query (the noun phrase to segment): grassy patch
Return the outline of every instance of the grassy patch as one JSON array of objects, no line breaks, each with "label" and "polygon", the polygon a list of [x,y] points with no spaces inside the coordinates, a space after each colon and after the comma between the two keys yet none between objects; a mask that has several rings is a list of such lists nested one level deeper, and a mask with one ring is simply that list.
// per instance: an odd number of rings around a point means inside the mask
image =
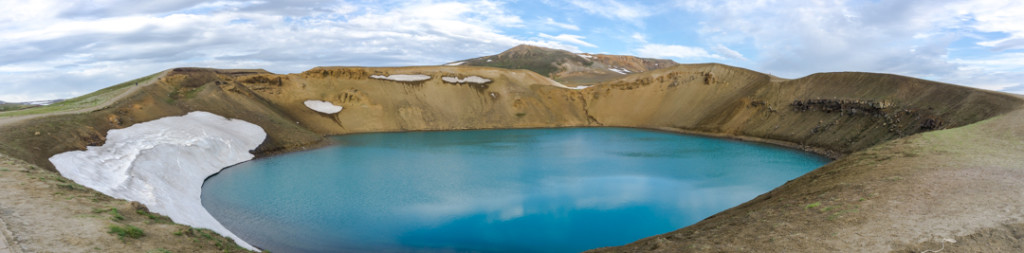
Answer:
[{"label": "grassy patch", "polygon": [[820,201],[819,202],[815,202],[807,205],[806,204],[805,209],[809,209],[816,208],[822,205]]},{"label": "grassy patch", "polygon": [[181,87],[169,93],[167,102],[170,103],[180,99],[192,99],[196,97],[198,93],[202,91],[206,86],[205,85],[193,88]]},{"label": "grassy patch", "polygon": [[157,73],[151,75],[126,82],[109,87],[78,97],[45,106],[34,107],[20,110],[8,111],[0,111],[0,117],[8,117],[39,114],[56,112],[71,111],[95,106],[107,101],[123,93],[128,89],[139,83],[147,81],[161,73]]},{"label": "grassy patch", "polygon": [[0,104],[0,112],[11,111],[20,110],[34,107],[38,107],[34,105],[22,104]]},{"label": "grassy patch", "polygon": [[572,53],[564,51],[536,48],[525,48],[504,57],[489,57],[470,60],[466,61],[465,65],[478,66],[484,66],[511,69],[524,69],[532,71],[544,76],[551,76],[551,74],[563,70],[556,64],[568,62],[574,62],[580,65],[588,66],[593,63],[586,61]]},{"label": "grassy patch", "polygon": [[146,217],[152,221],[158,223],[172,223],[170,219],[164,216],[154,214],[150,212],[145,209],[136,209],[136,213],[138,214]]},{"label": "grassy patch", "polygon": [[121,214],[117,208],[109,208],[107,209],[93,209],[93,211],[91,212],[98,214],[103,213],[107,213],[111,215],[110,219],[114,221],[121,221],[125,220],[125,217]]},{"label": "grassy patch", "polygon": [[116,235],[122,240],[127,237],[128,238],[137,239],[145,236],[144,231],[140,228],[129,225],[122,226],[114,225],[110,225],[109,228],[108,233]]},{"label": "grassy patch", "polygon": [[48,175],[43,175],[37,178],[39,180],[45,182],[52,182],[58,188],[63,190],[74,191],[87,191],[87,188],[61,176],[53,174],[46,174]]},{"label": "grassy patch", "polygon": [[207,245],[212,243],[217,250],[224,252],[248,252],[248,251],[238,246],[234,242],[232,239],[220,236],[207,229],[198,229],[189,227],[180,230],[173,233],[174,235],[187,237],[192,239],[193,242],[197,244],[202,248],[205,243]]}]

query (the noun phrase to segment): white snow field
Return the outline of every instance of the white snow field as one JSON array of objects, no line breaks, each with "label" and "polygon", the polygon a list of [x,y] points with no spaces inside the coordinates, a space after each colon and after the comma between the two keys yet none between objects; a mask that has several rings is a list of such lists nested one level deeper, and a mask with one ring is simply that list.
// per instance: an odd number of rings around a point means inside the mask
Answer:
[{"label": "white snow field", "polygon": [[455,84],[468,83],[485,84],[491,82],[492,80],[478,76],[469,76],[463,79],[457,78],[459,77],[449,76],[443,76],[445,77],[441,77],[442,81],[449,83]]},{"label": "white snow field", "polygon": [[167,117],[133,125],[127,128],[108,131],[106,142],[103,146],[90,146],[84,151],[71,151],[55,155],[49,159],[61,174],[77,183],[116,198],[139,202],[147,206],[150,211],[168,216],[175,222],[195,227],[206,228],[231,238],[242,247],[252,250],[257,250],[229,231],[208,213],[201,203],[201,188],[205,179],[226,167],[249,160],[255,157],[248,152],[261,144],[266,137],[265,131],[257,125],[240,120],[227,118],[207,112],[198,111],[182,116]]},{"label": "white snow field", "polygon": [[306,100],[303,104],[312,110],[322,113],[327,114],[335,114],[340,112],[344,107],[336,105],[330,102],[318,100]]},{"label": "white snow field", "polygon": [[375,79],[390,80],[392,81],[407,82],[423,81],[431,79],[431,77],[427,75],[423,75],[415,74],[411,75],[403,74],[397,74],[395,75],[384,76],[382,75],[371,75],[370,77]]}]

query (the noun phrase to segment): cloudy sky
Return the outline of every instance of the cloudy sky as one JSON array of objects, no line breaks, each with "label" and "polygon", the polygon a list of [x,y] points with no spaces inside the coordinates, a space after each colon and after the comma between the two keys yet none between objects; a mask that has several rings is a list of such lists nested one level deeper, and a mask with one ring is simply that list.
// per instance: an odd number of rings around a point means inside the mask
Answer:
[{"label": "cloudy sky", "polygon": [[860,71],[893,73],[993,90],[1024,93],[1024,0],[858,0],[721,0],[636,1],[614,0],[503,0],[365,1],[355,0],[233,1],[166,0],[156,1],[120,0],[63,1],[53,0],[0,0],[6,11],[0,13],[0,101],[25,101],[74,97],[111,85],[174,67],[263,68],[276,73],[297,73],[316,66],[377,66],[436,65],[467,58],[495,54],[519,44],[531,44],[579,52],[621,54],[672,59],[681,63],[719,62],[795,79],[815,72]]}]

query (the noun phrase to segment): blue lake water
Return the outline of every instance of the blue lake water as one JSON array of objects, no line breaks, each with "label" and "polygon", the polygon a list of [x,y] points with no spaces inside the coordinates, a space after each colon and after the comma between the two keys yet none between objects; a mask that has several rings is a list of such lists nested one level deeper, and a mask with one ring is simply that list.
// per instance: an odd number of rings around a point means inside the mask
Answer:
[{"label": "blue lake water", "polygon": [[800,151],[753,143],[634,129],[610,128],[570,128],[361,134],[333,137],[338,145],[250,161],[231,167],[204,182],[202,203],[223,225],[251,244],[275,252],[424,252],[575,252],[599,247],[620,245],[687,226],[716,213],[749,200],[828,162],[825,158]]}]

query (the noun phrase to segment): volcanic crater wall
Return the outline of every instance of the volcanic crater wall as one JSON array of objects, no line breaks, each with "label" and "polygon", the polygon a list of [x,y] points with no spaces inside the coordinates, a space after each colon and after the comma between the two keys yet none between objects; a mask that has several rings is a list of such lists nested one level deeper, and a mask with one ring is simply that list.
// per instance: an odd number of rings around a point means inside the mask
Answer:
[{"label": "volcanic crater wall", "polygon": [[[192,111],[206,111],[260,125],[268,132],[268,138],[255,152],[260,155],[310,148],[324,143],[325,135],[368,132],[593,126],[636,127],[755,139],[811,149],[836,157],[869,147],[881,142],[924,131],[962,126],[1006,112],[1020,105],[1022,101],[1009,95],[894,75],[846,72],[817,74],[795,80],[774,80],[766,74],[719,64],[698,64],[677,66],[633,75],[580,90],[569,89],[531,71],[478,67],[408,67],[398,68],[320,67],[298,74],[279,75],[260,70],[223,70],[192,68],[169,69],[156,83],[108,107],[86,113],[38,118],[7,127],[0,134],[0,152],[52,169],[47,159],[54,154],[103,144],[106,131],[168,116],[180,116]],[[308,99],[325,101],[346,108],[337,114],[323,114],[303,105]],[[402,74],[430,76],[426,81],[394,81],[370,77]],[[485,83],[453,83],[442,81],[443,77],[466,78],[471,75],[491,81]]]},{"label": "volcanic crater wall", "polygon": [[[255,151],[258,156],[312,148],[326,143],[324,136],[350,133],[505,128],[584,127],[612,126],[645,128],[757,140],[807,149],[838,157],[887,141],[921,132],[963,126],[1020,108],[1022,100],[1011,95],[893,75],[866,73],[824,73],[786,81],[757,72],[718,64],[683,65],[636,74],[583,89],[571,89],[531,71],[476,67],[411,67],[397,68],[321,67],[297,74],[279,75],[260,70],[223,70],[179,67],[164,72],[157,81],[106,107],[83,113],[41,117],[0,126],[0,152],[52,170],[49,158],[56,154],[105,144],[108,131],[170,116],[180,116],[197,110],[257,124],[268,134]],[[313,99],[345,109],[332,113],[314,110],[305,104]],[[768,194],[741,206],[766,202]],[[450,82],[472,78],[483,82]],[[416,78],[378,78],[395,76]]]},{"label": "volcanic crater wall", "polygon": [[885,141],[925,131],[962,126],[1012,110],[1021,104],[1020,99],[1004,94],[894,75],[850,72],[817,74],[794,80],[772,80],[768,75],[739,68],[716,64],[680,66],[629,77],[583,90],[587,98],[588,112],[603,125],[669,129],[700,133],[781,141],[807,148],[815,148],[832,156],[839,156],[863,149]]}]

